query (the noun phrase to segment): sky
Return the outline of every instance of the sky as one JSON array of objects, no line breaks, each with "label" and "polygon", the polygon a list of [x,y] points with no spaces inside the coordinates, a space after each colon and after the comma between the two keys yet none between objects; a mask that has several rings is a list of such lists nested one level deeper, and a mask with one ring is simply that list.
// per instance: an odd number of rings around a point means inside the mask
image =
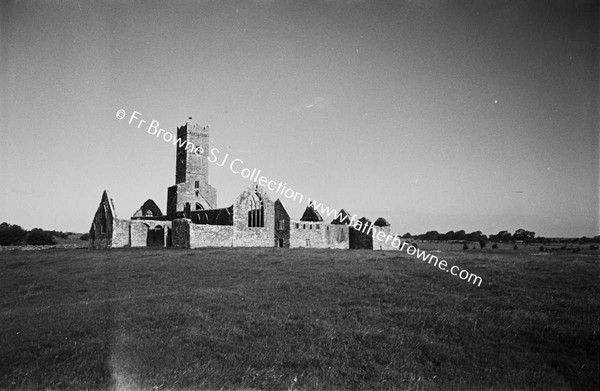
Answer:
[{"label": "sky", "polygon": [[[551,238],[600,235],[599,222],[598,3],[594,1],[351,1],[87,1],[6,1],[0,7],[0,220],[23,226],[87,233],[104,189],[110,192],[119,218],[128,218],[150,197],[166,212],[166,189],[175,182],[175,146],[127,122],[133,110],[171,133],[187,121],[209,126],[212,146],[277,182],[281,181],[305,196],[303,205],[271,191],[269,195],[282,200],[292,218],[300,218],[309,198],[372,220],[382,216],[390,222],[394,233],[461,230],[491,234],[523,228]],[[217,189],[218,207],[229,207],[250,182],[228,168],[211,165],[209,182]],[[126,111],[125,120],[115,118],[119,109]]]}]

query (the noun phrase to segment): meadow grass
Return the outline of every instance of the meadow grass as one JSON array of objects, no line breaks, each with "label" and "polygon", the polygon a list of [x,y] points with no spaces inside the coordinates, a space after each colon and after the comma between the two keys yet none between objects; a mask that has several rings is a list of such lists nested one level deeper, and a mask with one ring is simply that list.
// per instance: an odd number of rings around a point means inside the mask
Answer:
[{"label": "meadow grass", "polygon": [[484,278],[480,288],[443,272],[404,253],[360,250],[266,249],[211,248],[192,250],[157,249],[0,251],[0,389],[169,389],[300,390],[553,389],[574,390],[599,388],[599,282],[598,253],[583,254],[492,251],[445,251],[437,255]]}]

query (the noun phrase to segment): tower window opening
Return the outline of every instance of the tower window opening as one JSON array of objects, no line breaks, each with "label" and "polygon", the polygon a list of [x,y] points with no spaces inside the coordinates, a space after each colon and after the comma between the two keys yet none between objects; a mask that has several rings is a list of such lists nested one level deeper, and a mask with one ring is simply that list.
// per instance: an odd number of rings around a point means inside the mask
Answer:
[{"label": "tower window opening", "polygon": [[195,182],[195,187],[196,189],[200,188],[200,182],[201,181],[197,180]]}]

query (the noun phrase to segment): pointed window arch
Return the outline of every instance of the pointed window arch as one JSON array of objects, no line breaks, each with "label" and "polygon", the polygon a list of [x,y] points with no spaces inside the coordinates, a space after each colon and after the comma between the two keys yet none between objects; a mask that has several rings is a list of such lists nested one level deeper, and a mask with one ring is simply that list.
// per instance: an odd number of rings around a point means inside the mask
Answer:
[{"label": "pointed window arch", "polygon": [[198,210],[204,210],[203,205],[202,207],[201,203],[196,203],[195,207],[197,211]]},{"label": "pointed window arch", "polygon": [[262,198],[255,191],[248,200],[249,207],[248,216],[248,227],[264,227],[264,206]]}]

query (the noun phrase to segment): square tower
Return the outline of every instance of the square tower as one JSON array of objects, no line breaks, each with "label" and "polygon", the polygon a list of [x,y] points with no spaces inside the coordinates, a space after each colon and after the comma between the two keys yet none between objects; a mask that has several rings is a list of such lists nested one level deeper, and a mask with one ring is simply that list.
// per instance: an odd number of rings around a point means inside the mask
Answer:
[{"label": "square tower", "polygon": [[168,188],[167,203],[167,215],[169,219],[173,219],[178,211],[186,213],[196,210],[211,209],[217,208],[217,197],[216,190],[208,183],[209,169],[208,155],[209,151],[209,128],[188,122],[184,125],[177,128],[176,161],[175,185]]}]

